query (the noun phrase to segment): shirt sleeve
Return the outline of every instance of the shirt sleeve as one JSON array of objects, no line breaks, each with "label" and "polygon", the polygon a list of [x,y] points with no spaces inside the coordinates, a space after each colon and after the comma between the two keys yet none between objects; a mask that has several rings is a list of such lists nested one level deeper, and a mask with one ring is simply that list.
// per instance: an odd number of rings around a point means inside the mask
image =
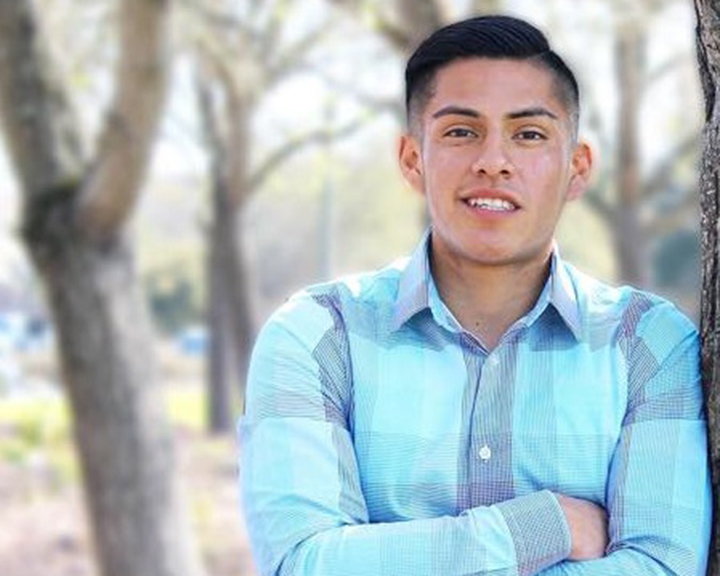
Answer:
[{"label": "shirt sleeve", "polygon": [[609,544],[605,558],[584,562],[563,562],[543,572],[543,576],[669,576],[705,576],[711,525],[712,503],[707,454],[707,436],[700,376],[699,336],[692,324],[667,303],[650,312],[638,325],[636,334],[627,337],[625,344],[628,373],[628,407],[612,461],[606,495],[609,520]]},{"label": "shirt sleeve", "polygon": [[244,513],[254,558],[261,576],[369,576],[416,576],[459,575],[528,576],[566,558],[570,549],[569,530],[556,497],[546,489],[495,505],[470,509],[456,517],[449,516],[392,523],[371,523],[363,494],[349,418],[352,407],[349,366],[341,319],[311,301],[296,298],[277,313],[262,330],[254,350],[249,373],[245,415],[238,424],[241,448],[240,479]]}]

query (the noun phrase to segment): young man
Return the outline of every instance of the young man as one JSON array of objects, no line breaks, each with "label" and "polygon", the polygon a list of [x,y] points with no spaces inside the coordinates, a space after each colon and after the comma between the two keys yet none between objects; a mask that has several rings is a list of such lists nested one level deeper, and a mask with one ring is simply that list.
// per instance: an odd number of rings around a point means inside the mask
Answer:
[{"label": "young man", "polygon": [[242,486],[248,529],[261,575],[370,576],[550,575],[585,576],[704,575],[711,513],[702,400],[698,370],[698,336],[691,323],[664,299],[629,288],[613,289],[585,276],[561,260],[552,238],[563,204],[583,194],[593,159],[587,144],[577,141],[578,91],[574,77],[537,29],[515,18],[493,16],[466,20],[437,31],[416,50],[406,69],[408,132],[400,141],[399,164],[409,183],[427,199],[432,228],[408,262],[375,273],[310,288],[292,298],[270,320],[258,338],[250,370],[246,414],[242,421]]}]

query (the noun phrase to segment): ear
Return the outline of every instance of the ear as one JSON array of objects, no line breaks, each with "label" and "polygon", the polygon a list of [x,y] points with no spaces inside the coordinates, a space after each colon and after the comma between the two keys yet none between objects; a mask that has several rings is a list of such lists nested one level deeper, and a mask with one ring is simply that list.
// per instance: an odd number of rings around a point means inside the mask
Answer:
[{"label": "ear", "polygon": [[571,164],[571,173],[566,196],[566,200],[574,200],[582,196],[585,192],[588,186],[592,170],[593,160],[593,155],[592,150],[588,143],[583,141],[578,143],[572,155]]},{"label": "ear", "polygon": [[409,134],[403,134],[399,140],[398,155],[399,165],[402,173],[407,182],[419,193],[424,194],[424,172],[422,162],[422,156],[420,144],[415,137]]}]

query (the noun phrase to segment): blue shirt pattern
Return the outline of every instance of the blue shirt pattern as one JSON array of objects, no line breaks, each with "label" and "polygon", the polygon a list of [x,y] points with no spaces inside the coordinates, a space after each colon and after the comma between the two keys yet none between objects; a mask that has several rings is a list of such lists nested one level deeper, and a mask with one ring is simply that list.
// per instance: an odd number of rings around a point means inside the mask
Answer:
[{"label": "blue shirt pattern", "polygon": [[[260,575],[367,576],[555,575],[584,576],[705,575],[710,530],[711,504],[705,424],[699,373],[698,334],[691,322],[666,300],[628,287],[611,288],[577,271],[553,253],[550,276],[533,310],[513,325],[490,353],[458,324],[441,300],[429,271],[427,235],[410,258],[376,272],[316,286],[295,295],[270,318],[257,339],[249,372],[245,414],[240,422],[242,496],[252,548]],[[583,562],[569,562],[570,531],[553,492],[590,500],[608,510],[610,543],[605,558]]]}]

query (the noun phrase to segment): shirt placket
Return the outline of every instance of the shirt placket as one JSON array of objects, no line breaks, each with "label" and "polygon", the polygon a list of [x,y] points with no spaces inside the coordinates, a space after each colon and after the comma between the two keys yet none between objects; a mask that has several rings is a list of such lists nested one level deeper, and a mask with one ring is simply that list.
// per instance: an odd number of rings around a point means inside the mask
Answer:
[{"label": "shirt placket", "polygon": [[468,367],[475,367],[474,373],[473,400],[467,404],[470,409],[467,446],[465,458],[467,485],[466,496],[468,507],[487,506],[513,498],[515,494],[512,465],[512,426],[515,355],[515,337],[509,333],[491,353],[487,353],[475,340],[463,342],[467,353],[474,356],[476,361],[468,363]]}]

